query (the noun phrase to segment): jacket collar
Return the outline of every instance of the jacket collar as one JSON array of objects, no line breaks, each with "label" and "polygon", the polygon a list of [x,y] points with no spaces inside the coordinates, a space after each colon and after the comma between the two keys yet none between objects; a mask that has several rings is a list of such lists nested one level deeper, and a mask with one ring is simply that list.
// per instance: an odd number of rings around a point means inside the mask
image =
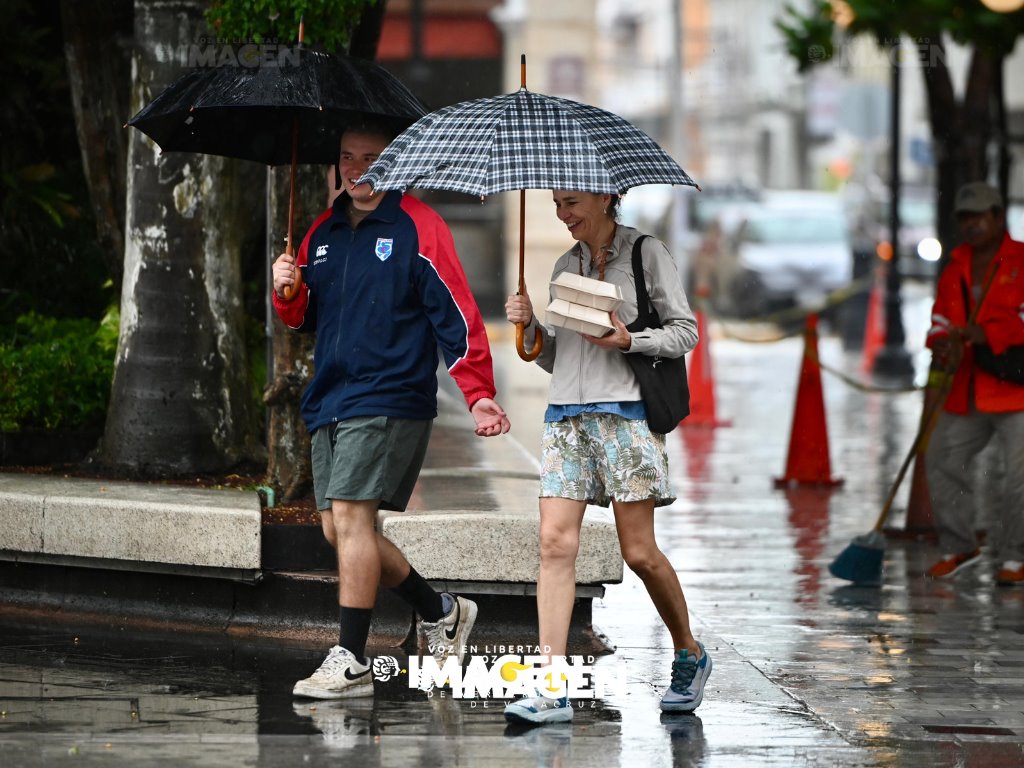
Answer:
[{"label": "jacket collar", "polygon": [[[379,221],[385,223],[393,223],[397,220],[403,195],[401,191],[386,191],[377,207],[366,216],[364,221]],[[331,228],[343,227],[348,228],[349,224],[347,209],[351,199],[347,192],[342,192],[335,200],[332,207]]]}]

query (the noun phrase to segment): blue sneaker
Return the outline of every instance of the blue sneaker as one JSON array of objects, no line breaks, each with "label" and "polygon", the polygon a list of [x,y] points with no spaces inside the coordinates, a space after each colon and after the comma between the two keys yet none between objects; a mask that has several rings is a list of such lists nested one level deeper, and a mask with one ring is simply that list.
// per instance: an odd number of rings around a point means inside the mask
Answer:
[{"label": "blue sneaker", "polygon": [[561,722],[570,722],[573,718],[573,707],[568,697],[552,698],[541,695],[534,695],[521,698],[513,701],[505,707],[504,714],[507,721],[539,724]]},{"label": "blue sneaker", "polygon": [[677,651],[672,666],[670,687],[663,696],[660,707],[663,712],[692,712],[701,704],[706,681],[712,671],[712,661],[702,644],[698,643],[702,654],[699,659],[692,656],[685,649]]}]

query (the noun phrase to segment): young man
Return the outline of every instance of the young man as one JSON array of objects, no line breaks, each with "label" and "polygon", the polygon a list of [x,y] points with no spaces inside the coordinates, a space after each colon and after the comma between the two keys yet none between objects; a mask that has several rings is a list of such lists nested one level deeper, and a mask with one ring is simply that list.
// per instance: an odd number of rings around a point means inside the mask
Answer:
[{"label": "young man", "polygon": [[[1002,584],[1024,583],[1024,385],[992,375],[977,364],[978,348],[986,344],[996,355],[1024,342],[1024,244],[1011,239],[1006,230],[1003,202],[997,189],[980,181],[961,186],[954,205],[963,243],[950,254],[950,260],[940,276],[927,344],[932,349],[934,376],[953,375],[952,384],[926,455],[927,473],[943,557],[928,569],[932,578],[946,578],[979,561],[981,554],[974,531],[974,490],[970,471],[972,460],[995,436],[1005,459],[1005,500],[1000,548],[1003,562],[995,577]],[[968,322],[980,301],[976,316]]]},{"label": "young man", "polygon": [[[326,537],[338,555],[340,619],[340,638],[316,673],[295,685],[295,695],[317,698],[341,698],[373,694],[370,664],[364,653],[378,584],[393,589],[414,607],[421,619],[419,628],[440,665],[453,653],[461,657],[478,610],[471,600],[438,593],[415,571],[395,545],[376,531],[377,509],[404,510],[422,466],[436,409],[438,348],[466,400],[480,436],[500,435],[511,427],[505,413],[494,399],[492,363],[483,322],[456,254],[451,233],[439,215],[423,203],[399,192],[378,193],[356,182],[393,137],[382,128],[366,125],[347,130],[341,140],[339,171],[343,191],[309,229],[295,259],[282,254],[273,266],[273,306],[290,328],[316,334],[315,373],[302,399],[302,414],[311,433],[314,490]],[[299,269],[302,283],[292,298],[285,299]]]}]

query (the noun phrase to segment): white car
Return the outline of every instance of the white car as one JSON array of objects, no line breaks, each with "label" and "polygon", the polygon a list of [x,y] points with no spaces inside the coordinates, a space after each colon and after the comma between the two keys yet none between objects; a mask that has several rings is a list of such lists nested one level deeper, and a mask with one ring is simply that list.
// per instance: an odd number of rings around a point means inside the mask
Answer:
[{"label": "white car", "polygon": [[827,294],[850,283],[853,275],[853,252],[846,218],[837,198],[819,193],[781,193],[766,196],[764,204],[748,208],[730,240],[720,251],[715,268],[712,289],[719,303],[739,315],[749,317],[764,314],[776,309],[794,305],[813,307],[821,304]]}]

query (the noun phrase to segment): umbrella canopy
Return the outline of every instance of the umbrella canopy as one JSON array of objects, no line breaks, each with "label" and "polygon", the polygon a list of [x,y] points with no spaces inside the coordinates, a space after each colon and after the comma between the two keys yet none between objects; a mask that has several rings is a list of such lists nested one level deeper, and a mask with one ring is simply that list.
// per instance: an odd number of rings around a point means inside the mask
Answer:
[{"label": "umbrella canopy", "polygon": [[[277,166],[292,162],[332,164],[338,161],[340,135],[347,123],[368,116],[399,131],[427,112],[418,99],[391,72],[366,60],[295,48],[292,55],[281,61],[261,62],[259,66],[228,65],[192,71],[173,83],[127,123],[149,135],[165,151],[182,151],[218,155]],[[296,124],[299,138],[297,152],[293,157],[293,142]]]},{"label": "umbrella canopy", "polygon": [[532,92],[523,87],[517,93],[462,102],[425,115],[398,136],[359,181],[371,183],[376,189],[403,189],[414,187],[448,190],[483,196],[503,191],[530,189],[561,189],[620,194],[635,186],[650,184],[696,185],[689,175],[645,133],[615,113],[571,100]]}]

